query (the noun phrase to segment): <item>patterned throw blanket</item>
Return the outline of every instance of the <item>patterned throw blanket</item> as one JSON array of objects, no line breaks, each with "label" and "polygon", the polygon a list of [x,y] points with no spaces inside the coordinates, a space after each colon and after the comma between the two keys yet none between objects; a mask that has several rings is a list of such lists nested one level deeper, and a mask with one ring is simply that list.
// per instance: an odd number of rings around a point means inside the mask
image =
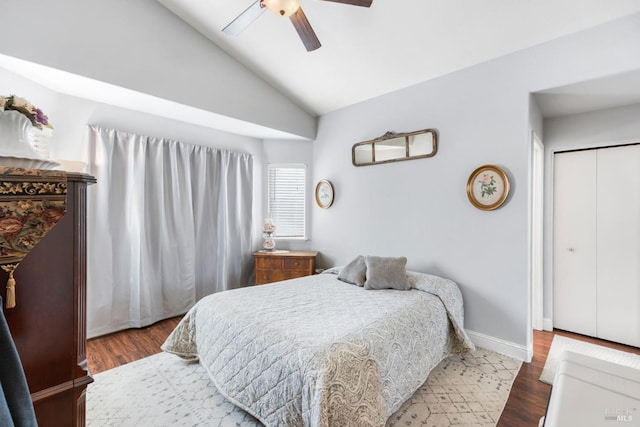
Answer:
[{"label": "patterned throw blanket", "polygon": [[187,359],[198,359],[222,394],[268,426],[384,426],[386,421],[423,383],[432,369],[449,354],[474,349],[464,331],[461,293],[456,284],[449,280],[418,273],[408,273],[412,289],[407,291],[389,290],[370,291],[339,281],[335,274],[323,274],[266,285],[221,292],[204,298],[191,309],[162,346],[163,350]]},{"label": "patterned throw blanket", "polygon": [[27,169],[7,167],[0,167],[0,267],[8,273],[6,308],[14,308],[16,303],[14,272],[23,259],[62,217],[66,211],[66,203],[67,181],[65,172],[35,169]]}]

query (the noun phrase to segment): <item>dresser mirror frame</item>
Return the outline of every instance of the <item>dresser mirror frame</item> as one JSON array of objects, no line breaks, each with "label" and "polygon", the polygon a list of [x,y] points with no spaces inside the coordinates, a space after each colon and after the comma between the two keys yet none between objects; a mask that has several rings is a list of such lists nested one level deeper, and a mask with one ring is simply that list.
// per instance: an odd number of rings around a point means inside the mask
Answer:
[{"label": "dresser mirror frame", "polygon": [[423,129],[418,131],[402,133],[388,132],[382,136],[368,141],[358,142],[352,146],[352,164],[355,166],[364,166],[409,160],[427,158],[435,156],[438,148],[438,135],[436,129]]}]

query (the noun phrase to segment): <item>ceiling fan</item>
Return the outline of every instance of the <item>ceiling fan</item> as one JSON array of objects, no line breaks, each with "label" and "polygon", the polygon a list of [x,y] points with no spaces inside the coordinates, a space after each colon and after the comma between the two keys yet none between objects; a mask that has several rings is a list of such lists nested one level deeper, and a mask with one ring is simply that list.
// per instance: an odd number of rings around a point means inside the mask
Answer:
[{"label": "ceiling fan", "polygon": [[[300,0],[257,0],[224,28],[223,32],[230,35],[238,35],[256,19],[267,9],[271,10],[274,14],[284,17],[289,17],[304,45],[307,51],[312,51],[318,49],[321,45],[315,33],[305,15],[300,5]],[[373,0],[324,0],[339,3],[365,7],[370,7]]]}]

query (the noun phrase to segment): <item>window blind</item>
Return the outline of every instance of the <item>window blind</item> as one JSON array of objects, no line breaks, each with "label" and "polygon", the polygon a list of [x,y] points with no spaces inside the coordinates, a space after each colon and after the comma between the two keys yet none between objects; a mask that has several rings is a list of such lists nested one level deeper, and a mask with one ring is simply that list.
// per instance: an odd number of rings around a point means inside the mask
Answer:
[{"label": "window blind", "polygon": [[275,232],[272,236],[277,239],[289,238],[294,239],[305,239],[305,199],[306,166],[302,164],[269,164],[268,169],[268,212],[275,225]]}]

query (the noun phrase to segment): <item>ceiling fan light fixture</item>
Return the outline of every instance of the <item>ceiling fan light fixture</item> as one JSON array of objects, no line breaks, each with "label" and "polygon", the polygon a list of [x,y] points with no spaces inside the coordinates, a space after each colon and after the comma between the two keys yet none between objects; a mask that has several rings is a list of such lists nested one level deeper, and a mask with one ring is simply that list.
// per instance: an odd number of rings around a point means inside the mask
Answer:
[{"label": "ceiling fan light fixture", "polygon": [[300,7],[300,0],[262,0],[262,4],[267,8],[273,13],[278,16],[289,17],[298,11]]}]

